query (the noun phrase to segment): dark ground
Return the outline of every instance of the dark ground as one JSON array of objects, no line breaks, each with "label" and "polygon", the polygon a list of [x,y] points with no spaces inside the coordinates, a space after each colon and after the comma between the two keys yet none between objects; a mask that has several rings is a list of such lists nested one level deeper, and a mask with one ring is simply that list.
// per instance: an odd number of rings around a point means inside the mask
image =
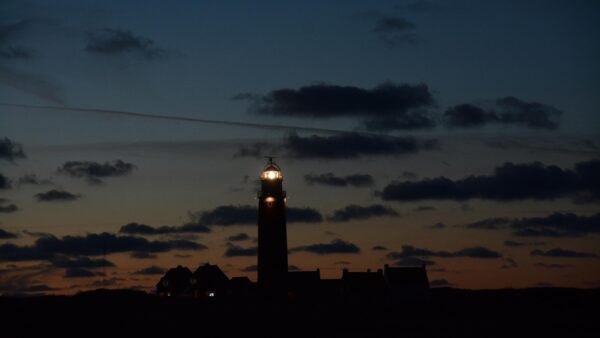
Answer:
[{"label": "dark ground", "polygon": [[432,290],[430,300],[419,305],[401,306],[330,304],[288,304],[284,308],[270,307],[252,302],[204,302],[187,299],[162,298],[138,292],[121,290],[98,290],[73,296],[45,296],[26,298],[14,298],[0,297],[0,337],[58,337],[69,336],[138,337],[149,336],[172,337],[524,337],[600,337],[600,289],[579,289],[547,288],[479,291],[442,288]]}]

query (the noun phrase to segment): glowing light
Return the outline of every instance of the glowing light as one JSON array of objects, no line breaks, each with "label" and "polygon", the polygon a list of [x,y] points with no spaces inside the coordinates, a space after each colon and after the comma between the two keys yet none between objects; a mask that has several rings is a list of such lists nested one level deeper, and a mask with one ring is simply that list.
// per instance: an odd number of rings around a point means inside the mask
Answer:
[{"label": "glowing light", "polygon": [[215,297],[215,292],[209,292],[208,295],[208,297],[212,297],[210,298]]},{"label": "glowing light", "polygon": [[263,172],[262,177],[264,179],[273,180],[281,178],[281,174],[279,171],[273,170],[268,170]]}]

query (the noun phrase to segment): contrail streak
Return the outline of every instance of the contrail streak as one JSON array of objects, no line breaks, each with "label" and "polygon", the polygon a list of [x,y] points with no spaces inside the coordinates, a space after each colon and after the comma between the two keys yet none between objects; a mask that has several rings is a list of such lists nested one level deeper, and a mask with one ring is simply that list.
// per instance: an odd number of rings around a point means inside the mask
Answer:
[{"label": "contrail streak", "polygon": [[[0,106],[40,110],[68,111],[73,112],[122,116],[141,118],[165,120],[189,122],[233,126],[254,128],[261,129],[282,130],[291,131],[304,131],[324,133],[334,133],[332,134],[355,132],[351,131],[333,129],[284,125],[257,123],[207,119],[203,119],[190,117],[143,113],[137,112],[78,107],[56,106],[29,105],[23,104],[0,103]],[[371,135],[384,136],[378,134],[360,132],[358,133]]]}]

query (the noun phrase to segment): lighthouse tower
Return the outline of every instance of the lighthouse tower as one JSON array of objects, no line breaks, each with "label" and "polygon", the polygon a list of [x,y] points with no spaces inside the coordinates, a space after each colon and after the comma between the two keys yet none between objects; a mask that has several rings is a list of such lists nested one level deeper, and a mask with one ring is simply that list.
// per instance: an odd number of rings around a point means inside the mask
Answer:
[{"label": "lighthouse tower", "polygon": [[278,298],[286,295],[286,281],[288,268],[286,224],[286,195],[282,187],[283,176],[278,165],[273,161],[273,157],[268,157],[268,162],[260,177],[261,183],[261,189],[258,198],[258,284],[261,291],[265,296]]}]

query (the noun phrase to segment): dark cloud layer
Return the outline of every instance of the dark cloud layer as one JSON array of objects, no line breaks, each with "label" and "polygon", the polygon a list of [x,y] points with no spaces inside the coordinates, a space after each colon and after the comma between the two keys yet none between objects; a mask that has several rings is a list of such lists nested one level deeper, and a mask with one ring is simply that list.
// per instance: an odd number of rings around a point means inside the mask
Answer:
[{"label": "dark cloud layer", "polygon": [[307,184],[312,185],[323,185],[339,187],[345,187],[349,186],[356,187],[369,187],[374,185],[374,181],[372,176],[367,174],[356,174],[344,176],[343,177],[337,176],[330,172],[318,175],[314,174],[310,174],[304,175],[304,179]]},{"label": "dark cloud layer", "polygon": [[165,50],[156,46],[153,40],[139,36],[134,35],[131,31],[105,28],[92,32],[88,32],[88,40],[84,51],[97,54],[112,55],[120,55],[131,54],[142,57],[149,60],[161,58],[167,55]]},{"label": "dark cloud layer", "polygon": [[471,229],[479,229],[492,230],[501,229],[505,228],[507,223],[510,221],[508,218],[497,217],[495,218],[489,218],[478,221],[471,223],[465,225],[466,228]]},{"label": "dark cloud layer", "polygon": [[492,175],[470,176],[458,180],[454,180],[444,177],[425,179],[419,181],[393,182],[386,186],[381,193],[381,197],[385,200],[404,201],[423,200],[427,199],[440,200],[446,199],[465,200],[474,198],[501,201],[509,201],[526,199],[551,200],[559,198],[570,197],[579,202],[591,202],[600,200],[600,160],[595,160],[575,163],[575,170],[563,169],[553,165],[547,166],[539,162],[524,164],[507,163],[495,169]]},{"label": "dark cloud layer", "polygon": [[63,88],[52,80],[40,75],[17,71],[0,64],[0,83],[17,90],[27,93],[44,100],[51,102],[55,104],[64,105],[65,101],[63,95]]},{"label": "dark cloud layer", "polygon": [[40,202],[64,202],[73,201],[80,198],[82,195],[76,195],[67,191],[53,189],[48,191],[39,193],[34,196]]},{"label": "dark cloud layer", "polygon": [[239,234],[232,235],[227,238],[230,242],[238,241],[242,241],[249,240],[250,238],[250,236],[248,234],[244,233],[237,233]]},{"label": "dark cloud layer", "polygon": [[377,18],[373,32],[389,47],[396,47],[407,44],[413,45],[419,42],[415,32],[416,24],[402,17],[386,15],[382,15]]},{"label": "dark cloud layer", "polygon": [[285,157],[301,159],[353,159],[365,156],[397,156],[417,153],[421,151],[434,150],[439,148],[438,141],[431,139],[421,140],[411,137],[400,137],[369,135],[354,133],[346,133],[330,136],[321,136],[315,135],[304,137],[294,133],[286,136],[281,144],[276,146],[271,146],[260,143],[248,146],[242,146],[234,156],[262,157],[268,154],[280,154]]},{"label": "dark cloud layer", "polygon": [[66,191],[54,189],[46,192],[35,194],[36,199],[40,202],[49,202],[56,201],[60,202],[73,201],[79,199],[82,195],[77,195]]},{"label": "dark cloud layer", "polygon": [[339,239],[335,239],[329,243],[321,243],[309,245],[293,247],[288,251],[293,252],[308,252],[317,254],[321,255],[334,254],[355,254],[360,253],[360,248],[356,245],[352,243]]},{"label": "dark cloud layer", "polygon": [[596,234],[600,233],[600,212],[590,216],[581,216],[571,213],[554,213],[546,217],[537,217],[516,219],[512,221],[510,225],[516,236],[527,237],[572,237],[585,236],[591,234]]},{"label": "dark cloud layer", "polygon": [[101,163],[90,161],[69,161],[64,163],[58,170],[58,172],[72,177],[86,178],[90,184],[103,184],[102,178],[122,176],[127,176],[136,168],[133,164],[125,162],[121,160],[116,160],[112,163],[109,162]]},{"label": "dark cloud layer", "polygon": [[42,179],[38,178],[36,174],[26,174],[18,178],[18,184],[19,186],[26,185],[48,185],[53,183],[50,179]]},{"label": "dark cloud layer", "polygon": [[[224,206],[219,206],[213,209],[196,213],[197,223],[202,224],[218,226],[247,225],[256,225],[258,218],[258,210],[256,206],[244,205],[226,205]],[[323,218],[319,211],[311,208],[297,208],[291,207],[287,209],[287,223],[317,223],[322,222]]]},{"label": "dark cloud layer", "polygon": [[463,104],[452,107],[446,110],[444,114],[445,122],[446,126],[451,127],[468,128],[479,127],[490,124],[518,125],[533,129],[554,129],[558,128],[558,120],[562,113],[561,111],[555,108],[541,103],[533,102],[526,102],[514,97],[504,97],[495,101],[494,108],[489,110],[470,104]]},{"label": "dark cloud layer", "polygon": [[79,278],[94,277],[100,274],[98,274],[90,270],[82,268],[67,268],[63,277],[64,278]]},{"label": "dark cloud layer", "polygon": [[287,88],[275,90],[263,96],[248,94],[236,95],[236,99],[250,100],[249,111],[259,114],[308,118],[322,118],[349,117],[359,119],[366,128],[372,130],[414,129],[432,128],[436,123],[425,113],[425,109],[434,106],[435,100],[426,85],[395,84],[389,81],[370,89],[348,86],[342,86],[326,84],[318,84],[305,86],[298,89]]},{"label": "dark cloud layer", "polygon": [[0,228],[0,239],[11,239],[19,237],[15,234],[7,231]]},{"label": "dark cloud layer", "polygon": [[163,235],[167,234],[188,233],[207,233],[211,231],[209,227],[201,224],[192,223],[188,223],[181,226],[167,226],[153,227],[149,225],[134,223],[129,223],[129,224],[122,226],[118,232],[127,234],[136,235]]},{"label": "dark cloud layer", "polygon": [[582,252],[571,250],[559,248],[555,248],[545,251],[537,249],[530,252],[531,256],[553,257],[556,258],[590,258],[597,257],[597,254],[588,252]]},{"label": "dark cloud layer", "polygon": [[102,233],[98,234],[88,234],[85,236],[66,236],[62,238],[51,236],[38,238],[32,245],[24,246],[19,246],[7,243],[0,246],[0,262],[11,261],[49,260],[59,255],[76,256],[94,256],[114,253],[138,251],[151,252],[155,253],[176,250],[201,250],[206,249],[205,245],[185,240],[150,241],[140,237],[128,236],[118,236],[108,233]]},{"label": "dark cloud layer", "polygon": [[437,251],[424,248],[417,248],[411,245],[403,245],[401,251],[395,251],[388,253],[386,257],[389,259],[395,260],[412,257],[423,258],[435,257],[446,258],[465,257],[487,259],[493,259],[502,257],[503,256],[499,253],[484,247],[468,247],[454,252],[444,251]]},{"label": "dark cloud layer", "polygon": [[133,272],[133,274],[144,275],[161,275],[165,273],[165,269],[157,266],[150,266]]},{"label": "dark cloud layer", "polygon": [[513,235],[521,237],[552,237],[556,238],[565,237],[578,237],[596,234],[600,233],[600,212],[589,216],[584,216],[571,213],[561,213],[557,212],[543,217],[529,217],[509,219],[510,218],[494,218],[484,219],[464,226],[471,229],[486,229],[490,230],[505,229],[510,229]]},{"label": "dark cloud layer", "polygon": [[5,190],[10,189],[12,188],[12,184],[10,180],[11,179],[9,179],[1,173],[0,174],[0,190]]},{"label": "dark cloud layer", "polygon": [[400,214],[393,209],[384,205],[376,204],[368,206],[361,206],[352,204],[343,208],[335,210],[332,214],[327,217],[327,221],[338,222],[347,222],[353,220],[364,220],[376,217],[381,217],[385,216],[390,217],[398,217]]},{"label": "dark cloud layer", "polygon": [[55,267],[60,268],[91,268],[110,267],[114,267],[115,264],[107,260],[102,258],[98,259],[94,259],[87,257],[77,257],[71,258],[67,256],[63,255],[56,255],[49,259],[50,263]]},{"label": "dark cloud layer", "polygon": [[[16,204],[10,203],[9,204],[9,200],[1,198],[0,199],[0,213],[12,213],[18,211],[19,209]],[[1,178],[0,176],[0,180],[1,182]],[[1,173],[0,175],[1,177]]]},{"label": "dark cloud layer", "polygon": [[0,24],[0,59],[9,60],[25,60],[29,59],[33,56],[33,52],[30,49],[17,44],[17,39],[35,23],[33,20],[22,20],[8,24]]},{"label": "dark cloud layer", "polygon": [[25,153],[23,149],[22,145],[18,144],[6,137],[0,139],[0,159],[3,159],[12,162],[17,159],[24,158],[26,157]]},{"label": "dark cloud layer", "polygon": [[4,190],[12,188],[12,184],[9,178],[0,173],[0,190]]},{"label": "dark cloud layer", "polygon": [[224,254],[225,257],[252,257],[257,256],[258,248],[256,246],[244,248],[240,246],[229,243],[228,242],[227,248]]}]

